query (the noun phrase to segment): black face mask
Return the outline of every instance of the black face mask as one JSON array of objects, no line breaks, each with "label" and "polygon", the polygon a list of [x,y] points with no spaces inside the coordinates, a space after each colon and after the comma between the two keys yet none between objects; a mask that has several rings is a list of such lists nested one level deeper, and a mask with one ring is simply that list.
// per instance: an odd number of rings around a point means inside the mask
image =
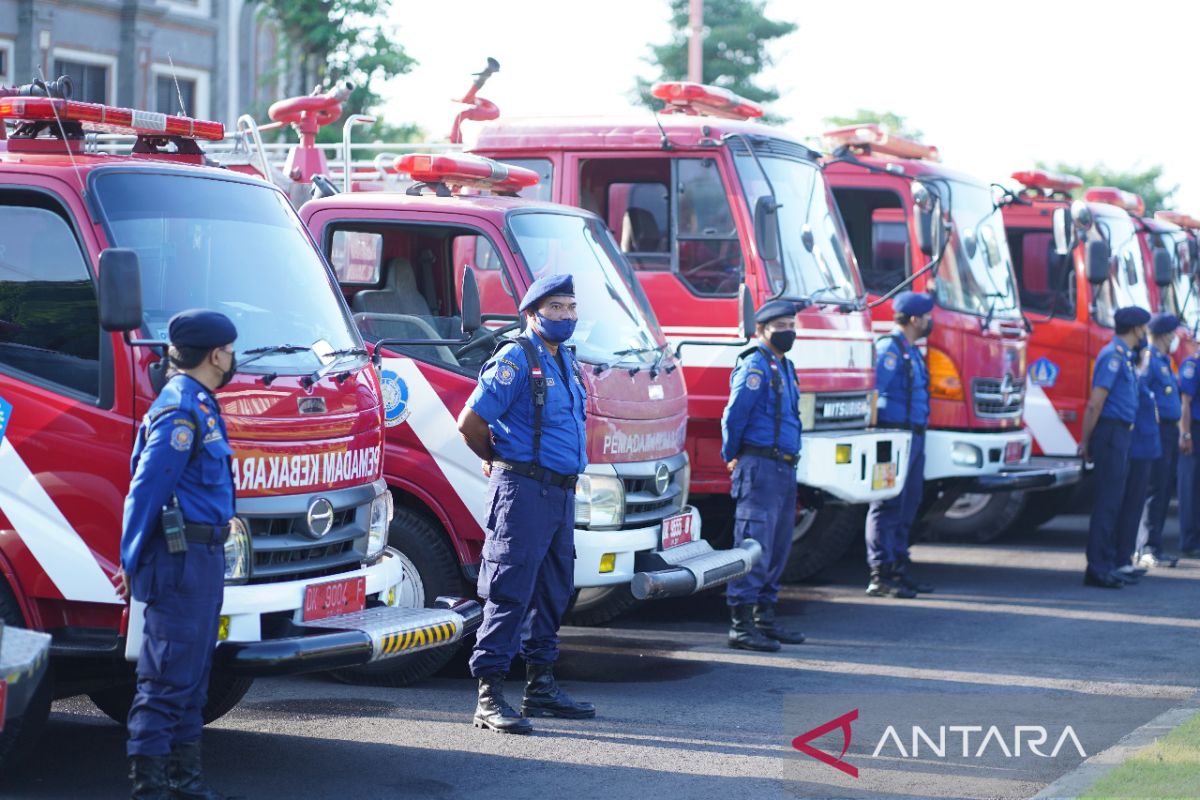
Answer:
[{"label": "black face mask", "polygon": [[770,344],[778,351],[782,353],[788,353],[792,348],[796,338],[796,330],[779,330],[771,333],[769,337]]},{"label": "black face mask", "polygon": [[237,371],[237,364],[236,353],[231,353],[230,368],[222,373],[222,377],[217,386],[218,389],[227,385],[233,378]]}]

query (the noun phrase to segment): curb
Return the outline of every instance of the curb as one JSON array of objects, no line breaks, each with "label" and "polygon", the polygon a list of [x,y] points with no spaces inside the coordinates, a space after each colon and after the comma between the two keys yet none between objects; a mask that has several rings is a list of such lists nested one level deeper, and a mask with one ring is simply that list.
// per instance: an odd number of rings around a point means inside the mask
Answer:
[{"label": "curb", "polygon": [[1168,710],[1125,736],[1109,748],[1087,759],[1074,770],[1061,777],[1033,796],[1032,800],[1073,800],[1090,789],[1100,778],[1138,752],[1168,734],[1200,711],[1200,690],[1181,706]]}]

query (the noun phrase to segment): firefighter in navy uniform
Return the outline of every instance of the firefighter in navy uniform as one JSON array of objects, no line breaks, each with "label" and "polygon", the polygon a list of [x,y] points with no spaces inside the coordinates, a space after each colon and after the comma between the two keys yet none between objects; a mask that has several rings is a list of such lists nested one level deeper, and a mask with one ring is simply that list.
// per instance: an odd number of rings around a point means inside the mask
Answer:
[{"label": "firefighter in navy uniform", "polygon": [[920,593],[933,591],[933,587],[915,580],[909,574],[909,537],[923,498],[925,454],[925,436],[929,414],[929,373],[923,354],[914,343],[930,334],[933,326],[933,299],[929,294],[905,291],[893,299],[894,330],[877,344],[876,369],[876,388],[878,392],[878,424],[883,427],[904,428],[912,433],[903,488],[898,496],[869,504],[865,533],[870,580],[866,592],[869,596],[911,598]]},{"label": "firefighter in navy uniform", "polygon": [[209,675],[216,643],[224,580],[224,545],[235,510],[230,447],[220,410],[212,392],[228,383],[236,371],[236,358],[232,347],[237,335],[233,322],[220,313],[199,309],[180,312],[169,321],[169,359],[172,375],[146,415],[137,434],[132,460],[132,478],[125,504],[121,548],[121,569],[113,579],[119,594],[145,603],[143,642],[137,666],[137,686],[128,721],[133,798],[190,798],[213,800],[222,796],[207,786],[202,772],[200,741]]},{"label": "firefighter in navy uniform", "polygon": [[1176,567],[1178,557],[1163,551],[1163,534],[1171,497],[1176,487],[1180,445],[1180,422],[1182,411],[1179,383],[1172,364],[1171,353],[1178,344],[1176,332],[1179,325],[1178,317],[1168,312],[1153,315],[1149,324],[1150,338],[1150,358],[1146,380],[1154,396],[1158,414],[1157,434],[1162,453],[1153,463],[1138,535],[1138,567]]},{"label": "firefighter in navy uniform", "polygon": [[1181,556],[1191,559],[1200,559],[1200,470],[1196,465],[1195,440],[1200,434],[1200,413],[1196,408],[1196,401],[1200,391],[1200,352],[1196,352],[1184,359],[1180,366],[1179,381],[1181,399],[1179,480],[1178,485],[1180,541]]},{"label": "firefighter in navy uniform", "polygon": [[1148,488],[1155,465],[1161,460],[1163,453],[1159,432],[1159,422],[1155,396],[1151,386],[1151,371],[1150,355],[1145,348],[1136,347],[1132,356],[1137,380],[1137,407],[1128,456],[1128,465],[1123,497],[1117,519],[1116,538],[1116,572],[1128,582],[1136,582],[1147,570],[1136,567],[1135,562],[1140,524],[1146,504]]},{"label": "firefighter in navy uniform", "polygon": [[[457,422],[469,447],[484,460],[484,471],[489,475],[488,514],[477,593],[485,600],[483,619],[470,662],[471,673],[480,681],[474,726],[507,733],[530,733],[529,715],[587,719],[596,715],[592,704],[576,702],[557,685],[552,668],[559,655],[558,629],[574,591],[575,485],[587,464],[585,418],[586,395],[578,363],[565,343],[574,333],[577,317],[572,276],[554,275],[534,281],[517,309],[525,318],[527,329],[513,341],[503,342],[481,369],[479,381]],[[520,715],[505,701],[502,684],[518,649],[527,665],[527,679]]]},{"label": "firefighter in navy uniform", "polygon": [[736,502],[735,545],[750,537],[762,544],[762,557],[748,574],[729,582],[726,591],[732,621],[728,644],[735,648],[764,651],[779,651],[780,643],[799,644],[805,640],[803,634],[788,629],[776,620],[776,607],[780,581],[790,553],[795,528],[797,491],[796,468],[801,448],[798,382],[794,367],[785,355],[795,342],[795,306],[791,301],[777,300],[766,302],[755,314],[757,345],[742,353],[731,376],[730,398],[722,416],[722,457],[732,475],[731,493]]},{"label": "firefighter in navy uniform", "polygon": [[1117,569],[1117,524],[1125,497],[1131,443],[1138,404],[1138,380],[1132,363],[1135,348],[1146,343],[1146,333],[1150,312],[1138,307],[1122,307],[1114,313],[1115,338],[1098,353],[1093,372],[1092,388],[1084,415],[1080,455],[1094,464],[1095,496],[1089,526],[1084,585],[1115,589],[1137,581],[1137,575],[1121,573]]}]

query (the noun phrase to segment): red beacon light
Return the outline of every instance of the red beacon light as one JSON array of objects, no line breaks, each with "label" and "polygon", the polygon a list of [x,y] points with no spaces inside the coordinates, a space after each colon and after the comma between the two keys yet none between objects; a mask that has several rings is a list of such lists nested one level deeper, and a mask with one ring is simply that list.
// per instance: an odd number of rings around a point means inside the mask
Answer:
[{"label": "red beacon light", "polygon": [[1083,187],[1084,183],[1081,177],[1073,175],[1043,170],[1026,170],[1011,173],[1011,178],[1027,188],[1041,190],[1048,194],[1062,193],[1066,194]]},{"label": "red beacon light", "polygon": [[1144,201],[1139,195],[1114,187],[1094,187],[1085,192],[1084,199],[1089,202],[1102,203],[1116,206],[1136,216],[1142,216],[1145,210]]},{"label": "red beacon light", "polygon": [[1154,217],[1161,221],[1173,224],[1185,229],[1194,230],[1200,229],[1200,219],[1179,212],[1162,210],[1155,212]]},{"label": "red beacon light", "polygon": [[18,122],[38,123],[40,128],[46,124],[73,123],[108,132],[130,134],[147,137],[170,136],[216,141],[224,139],[224,126],[221,122],[197,120],[186,117],[56,98],[8,96],[0,98],[0,119]]},{"label": "red beacon light", "polygon": [[662,113],[680,113],[692,115],[705,115],[727,119],[742,120],[760,118],[765,114],[762,106],[723,88],[687,81],[656,82],[651,89],[651,95],[667,104]]},{"label": "red beacon light", "polygon": [[854,125],[825,132],[822,136],[823,145],[827,150],[834,151],[843,146],[857,153],[888,156],[896,158],[913,159],[939,162],[941,158],[937,147],[892,134],[886,127],[878,123]]},{"label": "red beacon light", "polygon": [[439,196],[450,196],[449,186],[466,187],[490,191],[496,194],[515,194],[522,189],[534,186],[539,182],[539,174],[529,169],[508,165],[482,157],[459,154],[426,154],[417,153],[403,155],[396,158],[393,165],[394,171],[410,175],[417,183],[408,189],[407,194],[419,194],[421,189],[427,186],[434,188]]}]

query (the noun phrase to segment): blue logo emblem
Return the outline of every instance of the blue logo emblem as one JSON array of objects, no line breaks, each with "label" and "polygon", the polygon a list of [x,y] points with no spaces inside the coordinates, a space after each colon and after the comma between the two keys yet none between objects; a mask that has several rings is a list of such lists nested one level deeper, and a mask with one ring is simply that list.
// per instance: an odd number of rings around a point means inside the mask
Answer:
[{"label": "blue logo emblem", "polygon": [[392,370],[386,369],[381,372],[381,380],[385,417],[385,426],[392,427],[400,425],[407,419],[410,413],[409,402],[409,391],[405,382]]},{"label": "blue logo emblem", "polygon": [[4,441],[3,440],[8,422],[11,416],[12,406],[0,396],[0,442]]},{"label": "blue logo emblem", "polygon": [[1053,387],[1056,383],[1059,376],[1060,370],[1056,364],[1045,357],[1040,357],[1029,365],[1028,371],[1030,380],[1034,385],[1045,387]]}]

